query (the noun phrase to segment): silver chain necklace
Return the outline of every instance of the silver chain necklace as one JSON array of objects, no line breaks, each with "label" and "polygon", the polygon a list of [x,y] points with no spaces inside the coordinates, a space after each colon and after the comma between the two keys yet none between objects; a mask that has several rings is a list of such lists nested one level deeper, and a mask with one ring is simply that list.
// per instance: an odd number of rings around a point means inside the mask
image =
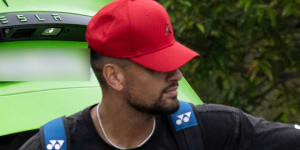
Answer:
[{"label": "silver chain necklace", "polygon": [[[104,135],[104,136],[109,143],[109,144],[118,149],[125,150],[126,150],[126,148],[118,146],[112,143],[112,142],[108,137],[105,131],[99,115],[99,110],[100,104],[98,104],[96,108],[97,118],[98,121],[102,132]],[[138,145],[138,146],[134,148],[136,148],[140,147],[149,140],[152,135],[153,135],[156,125],[156,120],[154,120],[153,125],[152,131],[151,132],[147,138],[139,144]]]}]

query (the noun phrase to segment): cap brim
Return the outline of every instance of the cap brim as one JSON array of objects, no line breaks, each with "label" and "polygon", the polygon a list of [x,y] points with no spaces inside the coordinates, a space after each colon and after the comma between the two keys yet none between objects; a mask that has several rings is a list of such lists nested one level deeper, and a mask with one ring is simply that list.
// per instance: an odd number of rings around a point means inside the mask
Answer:
[{"label": "cap brim", "polygon": [[200,56],[199,54],[192,50],[177,42],[174,42],[172,46],[163,49],[154,53],[148,54],[141,56],[130,58],[133,61],[149,69],[161,72],[168,72],[176,70],[195,57]]}]

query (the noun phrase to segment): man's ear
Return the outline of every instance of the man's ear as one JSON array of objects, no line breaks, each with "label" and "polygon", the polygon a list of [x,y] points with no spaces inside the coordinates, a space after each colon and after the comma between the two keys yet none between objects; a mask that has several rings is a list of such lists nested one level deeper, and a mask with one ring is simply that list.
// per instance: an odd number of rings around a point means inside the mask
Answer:
[{"label": "man's ear", "polygon": [[124,73],[121,68],[117,65],[115,64],[111,64],[109,63],[104,65],[102,70],[103,76],[105,79],[108,85],[109,86],[113,89],[119,91],[123,90],[124,88],[125,78]]}]

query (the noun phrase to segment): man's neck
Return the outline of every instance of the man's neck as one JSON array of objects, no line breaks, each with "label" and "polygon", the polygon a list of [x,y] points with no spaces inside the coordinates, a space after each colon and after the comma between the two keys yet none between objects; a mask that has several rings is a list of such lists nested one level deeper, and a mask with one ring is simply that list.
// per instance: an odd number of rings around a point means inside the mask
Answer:
[{"label": "man's neck", "polygon": [[108,99],[104,96],[102,100],[101,104],[99,108],[99,113],[103,128],[101,129],[97,115],[96,106],[91,110],[91,114],[94,125],[102,139],[108,143],[108,139],[105,138],[103,131],[107,134],[107,136],[112,143],[120,147],[129,148],[133,148],[137,146],[145,140],[150,134],[153,128],[153,124],[155,120],[155,117],[146,113],[141,112],[136,110],[130,106],[123,100],[117,98],[113,99],[112,97]]}]

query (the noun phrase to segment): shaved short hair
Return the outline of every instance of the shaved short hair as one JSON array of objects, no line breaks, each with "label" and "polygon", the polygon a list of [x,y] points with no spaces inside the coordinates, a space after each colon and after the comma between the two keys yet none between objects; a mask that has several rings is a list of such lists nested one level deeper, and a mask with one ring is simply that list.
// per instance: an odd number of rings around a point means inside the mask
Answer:
[{"label": "shaved short hair", "polygon": [[110,63],[115,64],[119,66],[124,69],[125,68],[129,65],[131,61],[129,59],[119,58],[115,58],[104,56],[101,55],[97,53],[93,50],[91,48],[90,52],[91,51],[90,63],[93,70],[95,74],[98,81],[99,81],[100,85],[103,89],[107,89],[108,87],[108,85],[104,77],[103,76],[103,68],[105,65],[106,64]]}]

